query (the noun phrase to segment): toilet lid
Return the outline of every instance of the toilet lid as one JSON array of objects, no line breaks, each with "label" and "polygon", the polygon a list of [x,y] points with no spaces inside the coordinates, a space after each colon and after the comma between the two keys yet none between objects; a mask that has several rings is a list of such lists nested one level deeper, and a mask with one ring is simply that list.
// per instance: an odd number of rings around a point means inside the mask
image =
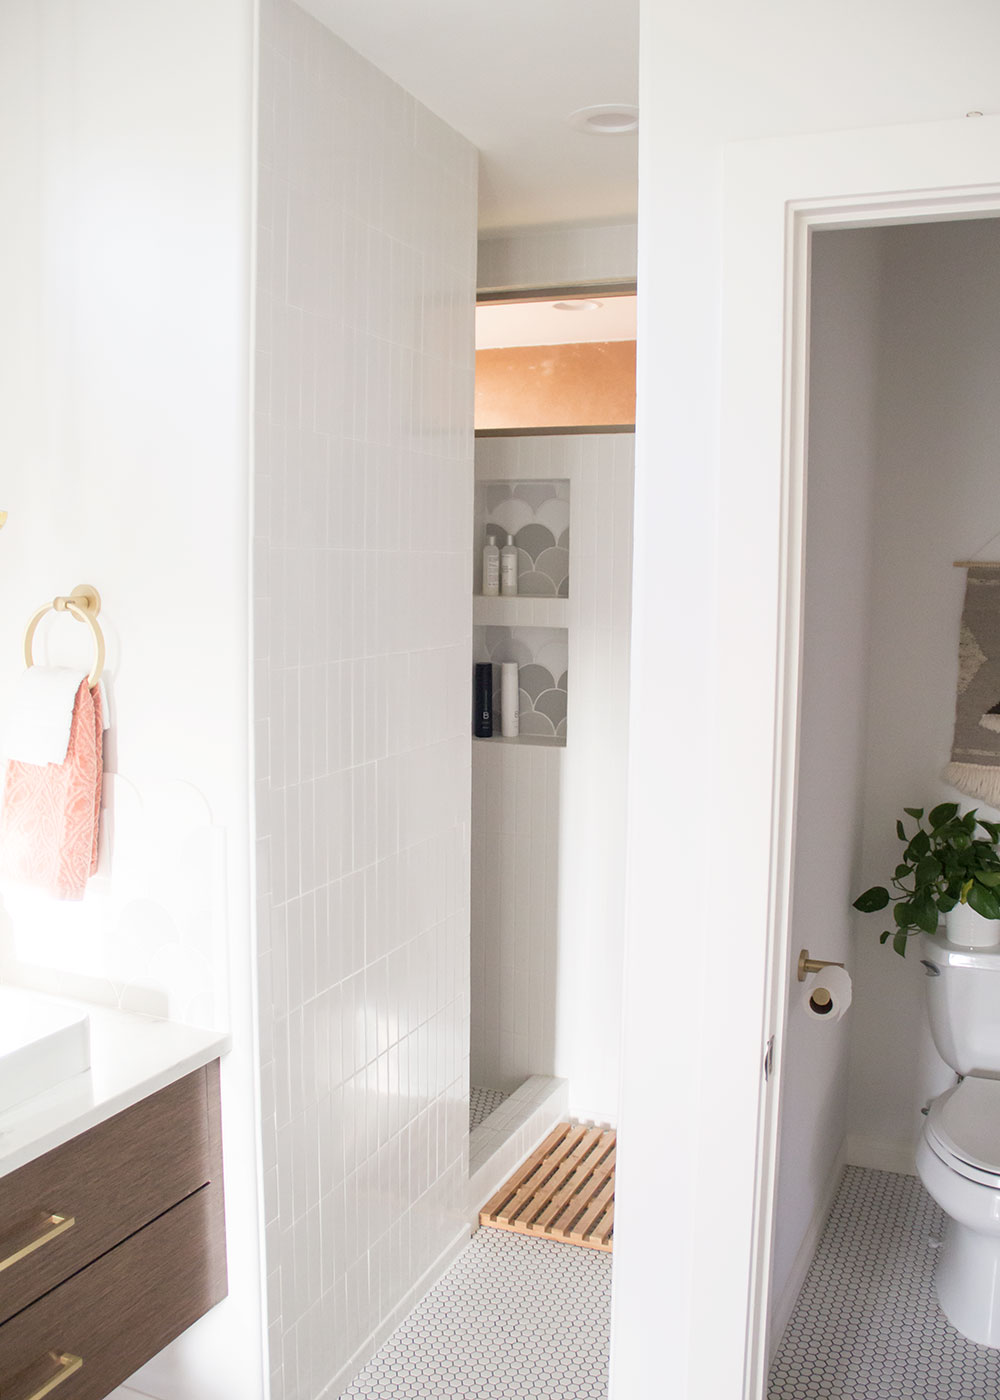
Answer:
[{"label": "toilet lid", "polygon": [[979,1171],[1000,1175],[1000,1080],[980,1078],[965,1078],[961,1083],[938,1097],[930,1107],[927,1122],[928,1132],[959,1164],[963,1163]]}]

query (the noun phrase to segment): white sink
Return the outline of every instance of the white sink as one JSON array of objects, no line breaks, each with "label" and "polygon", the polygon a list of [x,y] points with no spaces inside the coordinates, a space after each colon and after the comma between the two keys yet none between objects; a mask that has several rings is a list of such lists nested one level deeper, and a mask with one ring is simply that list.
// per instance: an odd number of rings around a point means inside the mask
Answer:
[{"label": "white sink", "polygon": [[17,988],[0,986],[0,1113],[90,1068],[90,1036],[89,1017],[84,1010],[44,996]]}]

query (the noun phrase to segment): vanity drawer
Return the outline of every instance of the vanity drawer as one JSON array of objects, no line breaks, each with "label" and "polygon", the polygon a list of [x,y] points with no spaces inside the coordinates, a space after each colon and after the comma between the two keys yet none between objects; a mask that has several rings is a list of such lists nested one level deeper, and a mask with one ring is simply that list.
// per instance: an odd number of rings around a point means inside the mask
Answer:
[{"label": "vanity drawer", "polygon": [[218,1062],[191,1074],[0,1180],[0,1323],[9,1318],[209,1182],[219,1175],[218,1110]]},{"label": "vanity drawer", "polygon": [[225,1249],[221,1184],[206,1186],[0,1326],[0,1393],[4,1400],[30,1400],[43,1392],[56,1400],[101,1400],[223,1297],[226,1291]]}]

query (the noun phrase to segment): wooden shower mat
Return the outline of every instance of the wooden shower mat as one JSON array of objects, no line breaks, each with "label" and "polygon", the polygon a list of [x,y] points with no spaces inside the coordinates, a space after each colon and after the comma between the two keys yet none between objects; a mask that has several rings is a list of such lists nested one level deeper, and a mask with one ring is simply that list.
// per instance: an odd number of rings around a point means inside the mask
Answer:
[{"label": "wooden shower mat", "polygon": [[616,1132],[562,1122],[480,1212],[481,1225],[611,1252],[613,1234]]}]

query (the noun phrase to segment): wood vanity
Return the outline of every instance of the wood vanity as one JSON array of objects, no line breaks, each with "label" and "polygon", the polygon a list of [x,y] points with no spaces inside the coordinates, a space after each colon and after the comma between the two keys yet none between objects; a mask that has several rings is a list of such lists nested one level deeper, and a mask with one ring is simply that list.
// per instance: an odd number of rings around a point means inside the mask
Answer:
[{"label": "wood vanity", "polygon": [[100,1400],[223,1298],[227,1292],[218,1060],[212,1061],[0,1178],[0,1397],[4,1400]]}]

